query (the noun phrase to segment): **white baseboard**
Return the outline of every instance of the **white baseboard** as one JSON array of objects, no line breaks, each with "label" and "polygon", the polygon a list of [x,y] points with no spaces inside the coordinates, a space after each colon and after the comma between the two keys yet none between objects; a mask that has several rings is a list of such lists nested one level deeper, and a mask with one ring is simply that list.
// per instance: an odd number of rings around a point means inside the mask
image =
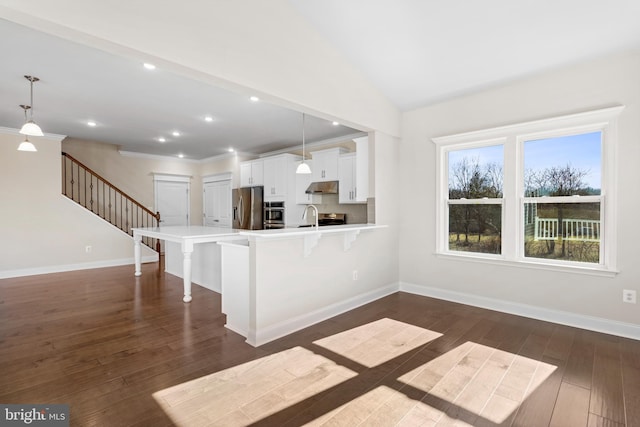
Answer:
[{"label": "white baseboard", "polygon": [[521,316],[565,325],[609,334],[624,337],[640,340],[640,325],[622,322],[557,310],[474,295],[414,284],[400,282],[399,287],[400,291],[464,304]]},{"label": "white baseboard", "polygon": [[[21,269],[0,271],[0,279],[45,274],[100,268],[127,265],[134,265],[134,258],[125,258],[123,259],[119,259],[99,261],[84,263],[61,265],[55,265],[39,267]],[[142,263],[157,262],[158,260],[158,254],[142,257]]]},{"label": "white baseboard", "polygon": [[374,301],[394,293],[398,291],[398,284],[394,283],[351,298],[319,309],[314,311],[273,325],[256,331],[250,330],[246,342],[256,347],[264,344],[333,317]]}]

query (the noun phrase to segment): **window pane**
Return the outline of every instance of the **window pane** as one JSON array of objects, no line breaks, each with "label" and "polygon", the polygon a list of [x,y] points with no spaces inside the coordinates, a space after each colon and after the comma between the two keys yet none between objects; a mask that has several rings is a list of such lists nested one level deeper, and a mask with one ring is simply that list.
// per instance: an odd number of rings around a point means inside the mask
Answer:
[{"label": "window pane", "polygon": [[553,138],[525,141],[524,146],[524,174],[525,196],[529,197],[550,196],[595,195],[601,194],[601,141],[602,133],[600,131],[590,133]]},{"label": "window pane", "polygon": [[601,234],[600,221],[600,203],[557,203],[552,204],[534,203],[525,203],[524,207],[525,215],[525,256],[528,257],[594,263],[600,263],[600,238]]},{"label": "window pane", "polygon": [[449,151],[448,156],[449,199],[461,199],[501,198],[503,194],[503,166],[504,158],[502,145],[491,146],[471,149]]},{"label": "window pane", "polygon": [[449,250],[495,254],[501,254],[502,214],[502,205],[498,204],[472,205],[463,205],[457,204],[449,206]]}]

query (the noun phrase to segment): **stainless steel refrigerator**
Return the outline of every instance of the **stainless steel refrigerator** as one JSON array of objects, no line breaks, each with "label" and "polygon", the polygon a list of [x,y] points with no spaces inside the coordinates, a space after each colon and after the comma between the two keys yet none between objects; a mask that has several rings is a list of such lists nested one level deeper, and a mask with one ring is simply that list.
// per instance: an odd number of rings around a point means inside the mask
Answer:
[{"label": "stainless steel refrigerator", "polygon": [[263,229],[263,186],[257,186],[255,187],[245,187],[232,190],[232,203],[233,223],[232,227],[235,229],[245,229],[254,230]]}]

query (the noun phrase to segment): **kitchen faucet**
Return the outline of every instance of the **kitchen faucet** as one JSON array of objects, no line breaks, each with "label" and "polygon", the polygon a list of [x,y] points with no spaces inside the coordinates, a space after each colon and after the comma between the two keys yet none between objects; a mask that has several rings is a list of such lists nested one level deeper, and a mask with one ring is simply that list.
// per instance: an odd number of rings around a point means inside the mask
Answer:
[{"label": "kitchen faucet", "polygon": [[305,219],[306,217],[307,211],[309,207],[313,208],[315,216],[315,225],[317,231],[319,226],[318,221],[318,216],[319,216],[317,207],[315,205],[311,204],[305,207],[302,218]]}]

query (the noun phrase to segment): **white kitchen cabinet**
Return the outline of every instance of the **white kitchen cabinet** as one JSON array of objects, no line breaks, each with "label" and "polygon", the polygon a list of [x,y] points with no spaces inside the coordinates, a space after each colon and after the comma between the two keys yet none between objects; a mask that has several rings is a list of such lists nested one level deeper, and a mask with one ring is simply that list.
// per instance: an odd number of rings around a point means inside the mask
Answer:
[{"label": "white kitchen cabinet", "polygon": [[282,154],[263,158],[264,164],[264,197],[265,201],[283,201],[294,204],[295,200],[296,178],[295,169],[300,157],[292,154]]},{"label": "white kitchen cabinet", "polygon": [[270,157],[264,158],[264,197],[285,197],[287,193],[287,158],[283,156],[274,156]]},{"label": "white kitchen cabinet", "polygon": [[263,185],[264,179],[264,168],[263,159],[255,160],[240,163],[240,186],[242,187],[259,186]]},{"label": "white kitchen cabinet", "polygon": [[356,153],[351,153],[349,154],[341,155],[339,159],[339,204],[357,203],[361,203],[357,198],[356,171]]},{"label": "white kitchen cabinet", "polygon": [[346,149],[338,147],[319,151],[311,152],[314,167],[312,169],[311,178],[312,182],[317,182],[334,181],[338,180],[338,164],[339,156],[347,152]]},{"label": "white kitchen cabinet", "polygon": [[[312,181],[312,174],[295,174],[296,186],[296,195],[295,199],[297,204],[318,204],[322,203],[322,196],[319,194],[309,194],[305,192],[308,187]],[[306,162],[310,167],[313,172],[314,165],[313,160],[307,160]],[[299,164],[302,162],[296,162],[296,169]]]},{"label": "white kitchen cabinet", "polygon": [[368,137],[354,139],[356,146],[356,152],[341,155],[339,159],[339,203],[343,204],[354,203],[366,203],[368,195]]}]

